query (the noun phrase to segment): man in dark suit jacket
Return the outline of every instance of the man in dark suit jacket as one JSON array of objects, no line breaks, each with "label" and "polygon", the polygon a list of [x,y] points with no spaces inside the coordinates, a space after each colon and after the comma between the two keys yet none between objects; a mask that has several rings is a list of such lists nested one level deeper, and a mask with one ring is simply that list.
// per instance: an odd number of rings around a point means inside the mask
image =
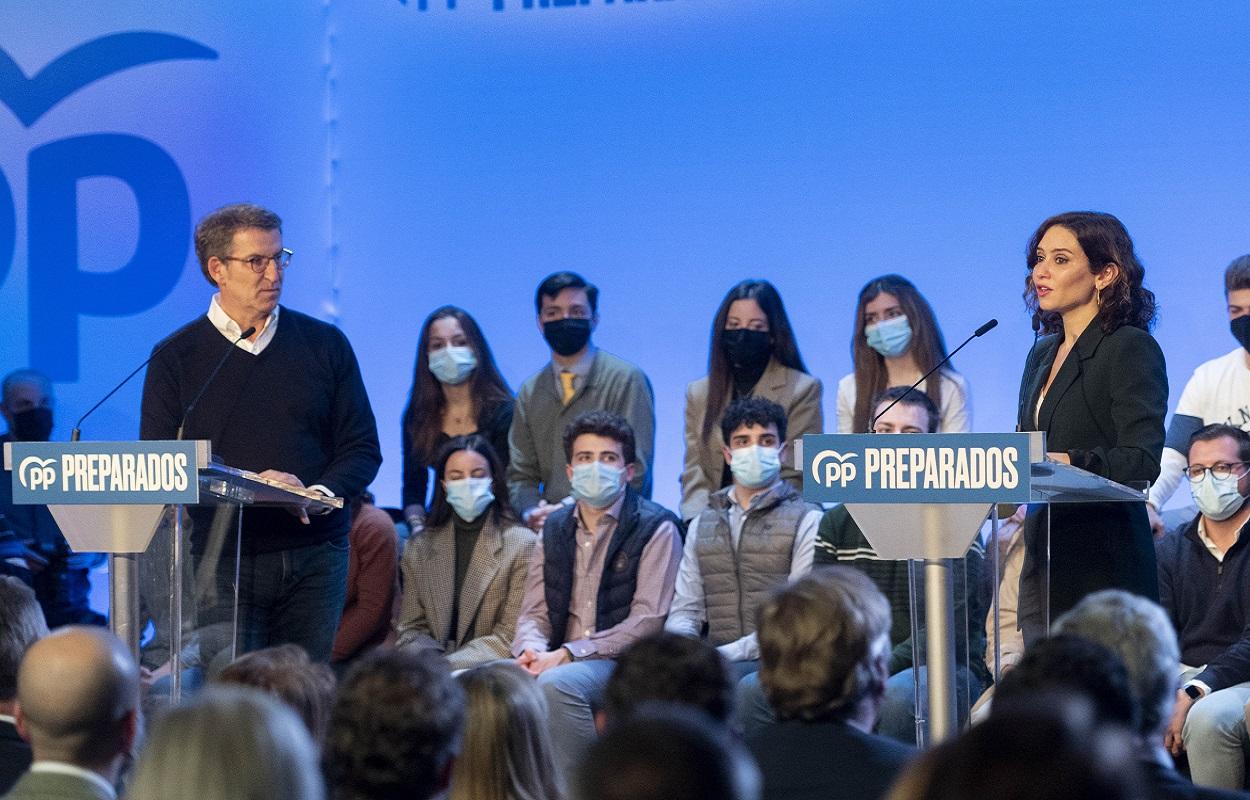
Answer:
[{"label": "man in dark suit jacket", "polygon": [[18,734],[15,717],[17,676],[22,659],[30,645],[48,633],[45,621],[34,591],[17,578],[9,576],[0,576],[0,795],[5,795],[31,763],[31,750],[29,744]]},{"label": "man in dark suit jacket", "polygon": [[139,670],[133,658],[121,641],[103,628],[67,626],[31,645],[18,673],[16,725],[31,744],[34,758],[30,767],[13,788],[5,800],[45,800],[52,797],[68,800],[116,800],[115,785],[123,764],[136,743],[139,731]]},{"label": "man in dark suit jacket", "polygon": [[872,800],[883,797],[915,750],[893,740],[872,733],[884,696],[890,650],[890,606],[868,576],[850,567],[832,566],[818,569],[773,593],[759,610],[760,684],[779,721],[749,735],[747,741],[764,777],[763,800]]}]

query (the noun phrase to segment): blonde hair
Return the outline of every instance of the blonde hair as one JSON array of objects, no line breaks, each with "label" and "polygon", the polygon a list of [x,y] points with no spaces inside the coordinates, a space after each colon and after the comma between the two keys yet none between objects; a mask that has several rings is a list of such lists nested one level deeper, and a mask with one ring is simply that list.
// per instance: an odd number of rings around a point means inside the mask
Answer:
[{"label": "blonde hair", "polygon": [[449,800],[561,800],[565,794],[554,762],[546,725],[547,705],[532,677],[510,663],[494,663],[472,669],[460,675],[458,679],[467,695],[467,724],[461,749],[453,770]]}]

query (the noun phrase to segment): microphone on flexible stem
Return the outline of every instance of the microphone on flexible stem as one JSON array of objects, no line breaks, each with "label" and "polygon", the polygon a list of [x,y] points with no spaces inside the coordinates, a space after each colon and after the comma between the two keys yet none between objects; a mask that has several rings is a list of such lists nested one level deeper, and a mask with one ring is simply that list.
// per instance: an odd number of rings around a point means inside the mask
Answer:
[{"label": "microphone on flexible stem", "polygon": [[170,336],[156,346],[149,356],[101,399],[79,418],[71,432],[70,442],[80,442],[81,434],[81,425],[88,417],[127,383],[141,370],[150,363],[152,359],[166,347],[176,337]]},{"label": "microphone on flexible stem", "polygon": [[228,351],[224,354],[195,397],[186,408],[177,430],[175,440],[183,441],[185,423],[205,392],[227,361],[237,348],[238,342],[248,338],[256,332],[256,326],[251,326],[243,331],[230,345]]},{"label": "microphone on flexible stem", "polygon": [[956,354],[975,338],[982,336],[998,325],[997,319],[992,319],[979,327],[965,340],[914,383],[904,392],[878,413],[871,418],[868,433],[874,433],[877,420],[912,392],[931,375],[947,363]]}]

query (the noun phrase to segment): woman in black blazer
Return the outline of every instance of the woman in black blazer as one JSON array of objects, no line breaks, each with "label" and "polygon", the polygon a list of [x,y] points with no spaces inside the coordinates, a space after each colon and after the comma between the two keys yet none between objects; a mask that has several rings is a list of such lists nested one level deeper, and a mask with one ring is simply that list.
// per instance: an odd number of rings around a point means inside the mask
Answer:
[{"label": "woman in black blazer", "polygon": [[[1144,271],[1123,224],[1111,214],[1075,211],[1047,219],[1032,236],[1027,253],[1029,271],[1024,297],[1038,330],[1045,334],[1030,351],[1022,379],[1019,404],[1019,430],[1047,432],[1048,458],[1079,467],[1120,483],[1141,486],[1158,478],[1168,389],[1163,353],[1148,331],[1155,318],[1155,296],[1142,286]],[[1152,536],[1144,502],[1132,503],[1061,504],[1031,507],[1026,528],[1027,553],[1020,586],[1020,619],[1027,643],[1045,634],[1042,556],[1044,552],[1047,512],[1050,520],[1049,620],[1053,620],[1092,592],[1116,587],[1158,601],[1157,578]]]}]

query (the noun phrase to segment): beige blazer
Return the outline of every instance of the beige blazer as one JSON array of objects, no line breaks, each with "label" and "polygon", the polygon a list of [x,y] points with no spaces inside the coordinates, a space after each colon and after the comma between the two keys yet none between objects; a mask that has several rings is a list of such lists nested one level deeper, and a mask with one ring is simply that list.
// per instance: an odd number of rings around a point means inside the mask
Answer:
[{"label": "beige blazer", "polygon": [[400,565],[404,580],[400,617],[397,626],[397,647],[432,648],[444,653],[454,669],[463,669],[497,659],[511,658],[510,648],[523,597],[525,580],[537,538],[530,529],[518,524],[501,528],[493,518],[487,520],[478,538],[460,592],[457,630],[451,631],[455,569],[455,538],[453,522],[427,529],[409,540]]},{"label": "beige blazer", "polygon": [[[685,421],[685,457],[682,478],[681,518],[690,521],[707,506],[709,494],[720,489],[725,462],[722,450],[723,442],[718,420],[706,441],[702,436],[703,424],[707,406],[708,378],[704,376],[688,385],[686,396]],[[823,432],[822,385],[819,379],[771,360],[765,371],[751,393],[782,405],[787,417],[787,439],[792,441],[805,435]],[[802,473],[788,466],[783,466],[781,477],[797,489],[802,489]]]}]

